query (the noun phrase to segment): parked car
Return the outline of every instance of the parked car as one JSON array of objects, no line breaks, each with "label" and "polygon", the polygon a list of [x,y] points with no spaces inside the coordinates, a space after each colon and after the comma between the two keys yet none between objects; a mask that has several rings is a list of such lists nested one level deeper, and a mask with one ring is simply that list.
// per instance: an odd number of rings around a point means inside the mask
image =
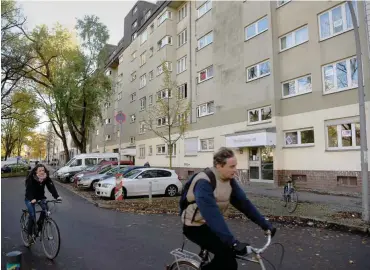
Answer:
[{"label": "parked car", "polygon": [[73,180],[74,183],[77,184],[77,182],[83,178],[83,177],[91,175],[102,174],[108,171],[112,168],[112,164],[110,163],[102,165],[97,165],[89,167],[82,171],[74,175]]},{"label": "parked car", "polygon": [[[160,195],[175,196],[182,191],[182,184],[180,181],[178,176],[174,170],[165,169],[161,168],[149,168],[145,167],[143,168],[135,169],[130,171],[124,175],[122,182],[123,188],[123,195],[125,198],[129,196],[139,196],[148,195],[149,191],[149,183],[152,182],[152,195]],[[98,182],[95,192],[97,196],[106,197],[114,199],[114,192],[116,184],[115,176],[107,179]]]},{"label": "parked car", "polygon": [[31,166],[27,165],[29,164],[21,163],[15,163],[11,164],[6,164],[1,167],[1,172],[3,173],[18,172],[22,172],[31,170]]}]

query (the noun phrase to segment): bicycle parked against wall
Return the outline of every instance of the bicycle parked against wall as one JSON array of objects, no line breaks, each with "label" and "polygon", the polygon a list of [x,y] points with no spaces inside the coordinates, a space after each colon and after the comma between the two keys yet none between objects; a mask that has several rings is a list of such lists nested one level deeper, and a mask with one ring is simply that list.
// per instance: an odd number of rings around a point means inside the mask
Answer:
[{"label": "bicycle parked against wall", "polygon": [[296,209],[298,205],[298,194],[294,186],[294,181],[291,176],[287,176],[288,180],[284,186],[283,193],[284,208],[286,206],[289,213],[293,213]]},{"label": "bicycle parked against wall", "polygon": [[[34,220],[33,233],[35,236],[32,243],[29,242],[27,229],[29,213],[27,209],[22,209],[22,215],[20,220],[21,228],[21,234],[22,240],[25,246],[30,247],[36,241],[39,236],[45,254],[47,258],[51,260],[55,258],[58,254],[60,249],[60,234],[59,229],[55,221],[51,217],[51,213],[49,209],[49,202],[54,204],[62,202],[59,200],[46,200],[47,210],[45,219],[42,227],[40,232],[37,225],[36,220],[37,213],[40,213],[44,210],[37,210],[36,215]],[[39,206],[41,201],[38,201],[36,205]]]}]

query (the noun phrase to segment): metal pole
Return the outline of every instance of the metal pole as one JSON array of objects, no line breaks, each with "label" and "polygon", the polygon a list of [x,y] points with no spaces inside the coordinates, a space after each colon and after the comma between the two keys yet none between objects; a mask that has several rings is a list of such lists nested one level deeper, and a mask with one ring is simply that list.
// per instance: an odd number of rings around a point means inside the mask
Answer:
[{"label": "metal pole", "polygon": [[152,181],[150,181],[149,184],[149,204],[152,204]]},{"label": "metal pole", "polygon": [[120,130],[119,134],[120,134],[119,138],[120,136],[119,141],[119,159],[117,165],[119,169],[121,158],[121,151],[122,135],[122,121],[120,124]]},{"label": "metal pole", "polygon": [[358,25],[358,23],[352,2],[353,1],[347,1],[351,15],[354,29],[355,40],[356,48],[356,52],[358,71],[358,90],[359,106],[360,122],[360,126],[361,164],[362,191],[362,198],[363,210],[362,217],[364,221],[369,222],[369,203],[368,192],[369,194],[368,185],[368,153],[367,140],[366,123],[365,100],[364,86],[362,64],[361,46]]}]

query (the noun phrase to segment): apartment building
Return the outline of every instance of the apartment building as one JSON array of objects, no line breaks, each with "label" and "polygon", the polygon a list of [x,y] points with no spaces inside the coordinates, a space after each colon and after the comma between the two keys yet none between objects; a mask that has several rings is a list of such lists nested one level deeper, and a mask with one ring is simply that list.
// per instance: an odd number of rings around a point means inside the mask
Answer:
[{"label": "apartment building", "polygon": [[[149,163],[155,166],[169,166],[168,146],[152,132],[146,131],[140,120],[155,100],[158,92],[163,90],[161,63],[166,60],[180,92],[191,103],[190,126],[183,139],[178,141],[174,150],[173,165],[182,178],[212,164],[213,152],[223,146],[234,148],[238,160],[239,178],[244,181],[271,183],[279,184],[291,175],[300,186],[314,189],[349,190],[357,191],[361,188],[359,139],[358,77],[353,25],[346,2],[328,1],[305,2],[293,1],[164,1],[150,6],[151,14],[141,0],[127,16],[131,17],[135,10],[144,18],[136,31],[133,23],[125,20],[125,46],[119,44],[107,63],[107,75],[112,77],[114,84],[114,94],[104,107],[104,124],[93,132],[90,148],[94,151],[118,151],[120,138],[122,142],[121,154],[139,164]],[[363,53],[369,47],[364,5],[359,1],[356,6]],[[369,57],[364,57],[362,62],[366,95],[367,129],[369,133],[369,112],[370,80]],[[128,116],[121,133],[113,116],[120,110]]]}]

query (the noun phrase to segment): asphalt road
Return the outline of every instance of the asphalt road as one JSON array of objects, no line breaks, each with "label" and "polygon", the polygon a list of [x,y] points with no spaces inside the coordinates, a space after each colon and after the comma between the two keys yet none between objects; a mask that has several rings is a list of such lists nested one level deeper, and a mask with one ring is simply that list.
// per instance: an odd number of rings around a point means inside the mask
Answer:
[{"label": "asphalt road", "polygon": [[[181,228],[178,216],[129,214],[98,208],[76,195],[57,185],[60,194],[63,198],[63,203],[58,206],[52,216],[58,224],[62,239],[61,250],[57,258],[52,262],[45,258],[39,242],[29,250],[21,245],[19,220],[21,213],[21,208],[24,208],[24,179],[14,178],[12,179],[1,179],[1,206],[2,214],[1,229],[2,251],[2,266],[4,270],[4,254],[14,250],[21,250],[24,254],[24,261],[25,269],[51,269],[56,270],[66,269],[70,270],[77,269],[103,269],[107,270],[114,269],[142,270],[147,269],[164,269],[165,264],[172,261],[170,250],[181,246],[182,242]],[[283,264],[281,269],[359,269],[370,270],[370,239],[362,236],[313,228],[291,227],[277,225],[279,231],[273,242],[283,243],[285,250],[285,255]],[[256,225],[250,222],[234,220],[229,222],[231,229],[240,239],[261,246],[265,238]],[[281,247],[274,245],[265,254],[266,258],[278,265]],[[256,265],[247,264],[248,268],[241,265],[240,269],[259,269]],[[185,247],[193,251],[199,250],[188,242]]]}]

